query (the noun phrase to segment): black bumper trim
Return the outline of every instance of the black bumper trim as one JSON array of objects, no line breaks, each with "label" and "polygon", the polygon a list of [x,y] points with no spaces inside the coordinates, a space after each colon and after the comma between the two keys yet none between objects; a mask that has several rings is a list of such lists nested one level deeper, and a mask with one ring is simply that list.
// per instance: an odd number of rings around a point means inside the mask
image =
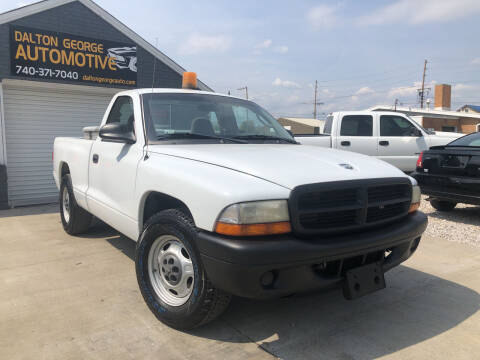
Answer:
[{"label": "black bumper trim", "polygon": [[[427,225],[427,218],[421,211],[409,215],[401,221],[372,231],[327,237],[323,236],[313,239],[301,239],[290,235],[253,238],[234,238],[203,231],[198,232],[197,242],[208,276],[215,286],[235,295],[254,298],[263,298],[283,296],[292,293],[317,289],[341,282],[341,273],[336,276],[324,276],[313,269],[315,265],[369,253],[390,249],[392,253],[383,264],[384,272],[406,260],[415,250],[419,240]],[[275,283],[271,286],[261,286],[261,276],[270,271],[275,275]]]},{"label": "black bumper trim", "polygon": [[[463,203],[475,205],[480,205],[480,191],[478,190],[480,187],[480,179],[476,178],[431,174],[415,172],[412,175],[418,182],[421,188],[422,194],[443,200],[447,200],[459,203]],[[428,183],[435,179],[436,179],[442,182],[438,184],[439,185]]]}]

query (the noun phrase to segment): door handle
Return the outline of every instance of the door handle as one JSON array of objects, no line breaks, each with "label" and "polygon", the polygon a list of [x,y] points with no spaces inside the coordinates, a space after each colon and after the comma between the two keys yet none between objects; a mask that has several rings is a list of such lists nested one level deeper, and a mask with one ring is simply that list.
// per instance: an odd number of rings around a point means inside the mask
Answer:
[{"label": "door handle", "polygon": [[384,146],[389,146],[389,141],[381,141],[380,140],[379,145]]},{"label": "door handle", "polygon": [[92,159],[93,163],[97,164],[99,160],[99,158],[98,154],[93,154],[93,155]]},{"label": "door handle", "polygon": [[341,145],[344,146],[350,146],[351,145],[350,141],[341,141]]}]

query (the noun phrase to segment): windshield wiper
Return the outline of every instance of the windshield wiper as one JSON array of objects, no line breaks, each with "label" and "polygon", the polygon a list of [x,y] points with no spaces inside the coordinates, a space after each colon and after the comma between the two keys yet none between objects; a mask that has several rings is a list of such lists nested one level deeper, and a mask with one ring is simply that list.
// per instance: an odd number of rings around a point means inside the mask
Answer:
[{"label": "windshield wiper", "polygon": [[289,139],[281,137],[265,135],[244,135],[240,136],[235,136],[235,139],[243,139],[262,140],[276,140],[285,142],[293,144],[299,144],[298,142],[292,139]]},{"label": "windshield wiper", "polygon": [[216,139],[224,141],[228,141],[236,143],[240,143],[245,144],[249,142],[245,141],[239,139],[219,136],[202,134],[196,133],[172,133],[174,134],[170,134],[157,136],[157,140],[171,139],[178,138],[199,138],[212,139]]}]

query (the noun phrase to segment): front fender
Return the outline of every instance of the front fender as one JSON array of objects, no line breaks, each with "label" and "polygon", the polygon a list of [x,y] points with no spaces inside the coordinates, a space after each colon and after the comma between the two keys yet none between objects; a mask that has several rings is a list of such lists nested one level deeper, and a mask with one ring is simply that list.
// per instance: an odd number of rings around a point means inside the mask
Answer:
[{"label": "front fender", "polygon": [[218,214],[227,206],[238,202],[279,199],[288,199],[290,193],[289,189],[260,178],[241,172],[227,168],[193,160],[166,155],[152,153],[148,160],[142,161],[138,168],[136,186],[136,198],[139,205],[139,220],[142,212],[145,199],[151,191],[155,191],[171,196],[186,204],[192,215],[196,226],[207,231],[213,231]]}]

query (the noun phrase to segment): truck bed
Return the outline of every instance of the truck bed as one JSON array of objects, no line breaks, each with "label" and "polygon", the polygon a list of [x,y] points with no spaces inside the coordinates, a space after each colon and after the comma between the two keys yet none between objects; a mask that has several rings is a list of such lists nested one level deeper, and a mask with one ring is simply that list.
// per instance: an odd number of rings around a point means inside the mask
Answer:
[{"label": "truck bed", "polygon": [[89,161],[91,156],[90,152],[94,141],[81,138],[65,137],[60,137],[55,139],[54,144],[54,162],[53,174],[57,187],[59,187],[62,175],[62,166],[64,163],[68,164],[70,173],[73,181],[73,188],[76,200],[82,206],[86,209],[86,201],[85,196],[88,186],[88,175]]},{"label": "truck bed", "polygon": [[295,140],[302,144],[307,145],[309,145],[332,148],[332,139],[330,135],[326,134],[301,134],[295,136]]}]

